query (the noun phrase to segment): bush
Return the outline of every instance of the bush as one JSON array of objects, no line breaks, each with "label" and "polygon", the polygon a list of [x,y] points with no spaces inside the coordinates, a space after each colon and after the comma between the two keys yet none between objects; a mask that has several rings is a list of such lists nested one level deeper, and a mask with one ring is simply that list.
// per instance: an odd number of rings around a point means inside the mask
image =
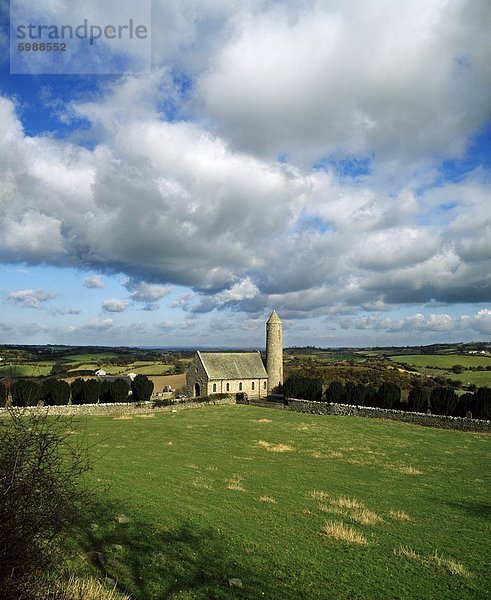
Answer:
[{"label": "bush", "polygon": [[154,387],[153,382],[144,375],[138,374],[131,383],[131,388],[133,396],[133,400],[137,402],[146,401],[150,400]]},{"label": "bush", "polygon": [[3,600],[13,600],[23,596],[19,593],[27,581],[36,581],[46,568],[54,564],[61,555],[64,540],[68,537],[70,525],[85,496],[78,484],[80,475],[89,468],[87,453],[80,445],[76,446],[74,440],[79,438],[69,435],[74,426],[73,420],[44,414],[26,414],[20,409],[10,408],[7,417],[0,420],[0,530],[0,587]]},{"label": "bush", "polygon": [[43,400],[46,405],[67,405],[70,399],[70,387],[68,383],[62,380],[54,379],[48,379],[43,381],[42,386],[42,396]]},{"label": "bush", "polygon": [[11,388],[12,402],[13,406],[21,407],[36,406],[42,397],[40,385],[28,380],[22,380],[22,379],[13,383]]}]

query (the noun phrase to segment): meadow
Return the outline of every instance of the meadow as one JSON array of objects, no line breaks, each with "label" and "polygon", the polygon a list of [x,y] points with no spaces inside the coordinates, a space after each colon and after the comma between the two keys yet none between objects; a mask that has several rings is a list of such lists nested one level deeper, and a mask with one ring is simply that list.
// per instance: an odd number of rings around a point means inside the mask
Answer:
[{"label": "meadow", "polygon": [[86,438],[95,463],[85,482],[95,491],[95,501],[75,537],[70,567],[76,571],[108,576],[136,599],[293,599],[486,598],[491,588],[489,536],[491,436],[423,428],[400,423],[345,417],[320,417],[270,409],[233,405],[172,412],[86,418],[73,433],[74,439]]},{"label": "meadow", "polygon": [[[392,356],[391,360],[397,363],[405,363],[415,367],[423,374],[427,376],[438,376],[461,382],[464,385],[474,384],[478,387],[491,387],[491,370],[472,371],[467,369],[481,367],[485,368],[491,366],[491,357],[484,355],[480,356],[470,355],[436,355],[406,355]],[[454,365],[461,365],[464,369],[461,373],[455,373],[451,370]]]},{"label": "meadow", "polygon": [[401,363],[406,363],[421,369],[426,367],[435,368],[450,369],[455,365],[461,365],[466,369],[480,366],[484,367],[491,366],[491,357],[483,355],[482,356],[468,355],[441,355],[434,354],[430,355],[401,355],[390,357],[394,362]]}]

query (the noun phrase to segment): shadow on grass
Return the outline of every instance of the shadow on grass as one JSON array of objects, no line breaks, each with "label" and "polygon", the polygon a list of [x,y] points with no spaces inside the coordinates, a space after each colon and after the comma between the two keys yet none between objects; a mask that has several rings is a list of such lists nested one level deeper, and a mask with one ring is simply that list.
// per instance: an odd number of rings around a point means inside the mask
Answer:
[{"label": "shadow on grass", "polygon": [[447,502],[448,505],[455,509],[463,511],[470,515],[475,517],[479,517],[487,520],[491,519],[491,505],[490,503],[475,501],[463,501],[461,502]]},{"label": "shadow on grass", "polygon": [[178,599],[218,599],[275,597],[275,585],[265,571],[254,569],[237,559],[237,551],[227,547],[227,541],[216,531],[202,528],[188,521],[171,530],[159,530],[132,519],[127,522],[121,507],[106,504],[91,508],[87,513],[83,522],[79,524],[79,542],[85,555],[99,571],[100,577],[108,577],[116,581],[118,590],[131,595],[135,600]]}]

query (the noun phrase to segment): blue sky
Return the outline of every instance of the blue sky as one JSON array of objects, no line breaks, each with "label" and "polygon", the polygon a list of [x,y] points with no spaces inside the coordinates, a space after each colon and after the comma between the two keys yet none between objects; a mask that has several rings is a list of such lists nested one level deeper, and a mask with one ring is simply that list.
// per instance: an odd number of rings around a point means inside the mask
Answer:
[{"label": "blue sky", "polygon": [[[487,0],[370,0],[307,0],[300,2],[262,0],[153,0],[151,15],[151,70],[135,75],[147,55],[139,46],[126,46],[125,71],[104,76],[104,67],[121,65],[121,48],[101,41],[95,63],[82,40],[65,74],[53,74],[50,55],[34,56],[31,69],[39,74],[10,74],[8,2],[1,2],[0,70],[0,343],[42,343],[186,346],[264,346],[264,321],[274,307],[283,319],[286,345],[366,346],[485,340],[491,339],[491,45],[491,12]],[[131,2],[80,0],[76,17],[103,25],[134,15]],[[68,0],[15,0],[28,16],[47,15],[57,23],[75,18]],[[83,62],[97,73],[80,75]]]}]

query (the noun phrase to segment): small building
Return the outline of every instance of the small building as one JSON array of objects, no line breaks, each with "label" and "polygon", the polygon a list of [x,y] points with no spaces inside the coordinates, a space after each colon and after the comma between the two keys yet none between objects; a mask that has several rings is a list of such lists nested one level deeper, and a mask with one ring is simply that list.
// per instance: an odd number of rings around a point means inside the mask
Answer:
[{"label": "small building", "polygon": [[194,397],[205,396],[217,393],[232,394],[245,393],[249,399],[259,399],[264,398],[273,393],[281,387],[283,379],[282,322],[274,310],[266,324],[266,367],[259,352],[197,352],[188,369],[186,379],[188,397]]},{"label": "small building", "polygon": [[104,377],[108,374],[102,369],[99,369],[95,371],[95,375],[99,377]]}]

